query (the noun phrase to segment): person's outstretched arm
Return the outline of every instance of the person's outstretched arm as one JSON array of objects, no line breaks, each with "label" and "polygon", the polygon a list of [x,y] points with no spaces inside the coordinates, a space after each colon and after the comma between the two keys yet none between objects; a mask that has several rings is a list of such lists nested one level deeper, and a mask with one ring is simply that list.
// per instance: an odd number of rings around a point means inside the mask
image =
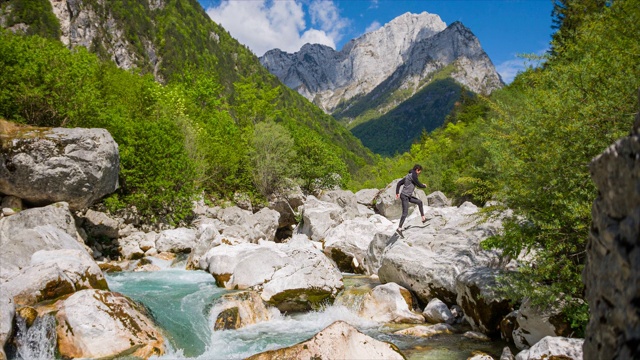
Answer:
[{"label": "person's outstretched arm", "polygon": [[421,183],[418,179],[418,177],[417,173],[413,172],[412,173],[412,182],[417,186],[420,188],[426,188],[426,185]]}]

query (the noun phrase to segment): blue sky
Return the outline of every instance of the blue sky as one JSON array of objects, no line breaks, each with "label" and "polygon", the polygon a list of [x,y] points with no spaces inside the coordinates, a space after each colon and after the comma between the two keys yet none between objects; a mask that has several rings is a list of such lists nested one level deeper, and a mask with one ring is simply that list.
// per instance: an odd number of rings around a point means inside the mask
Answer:
[{"label": "blue sky", "polygon": [[258,56],[275,47],[288,52],[295,52],[305,43],[321,43],[340,50],[346,42],[378,28],[406,12],[419,13],[424,11],[438,15],[448,25],[459,20],[474,33],[505,81],[509,83],[520,69],[529,64],[517,54],[541,54],[548,49],[552,33],[551,22],[552,0],[332,0],[199,0],[211,18],[229,31],[234,38],[246,45]]}]

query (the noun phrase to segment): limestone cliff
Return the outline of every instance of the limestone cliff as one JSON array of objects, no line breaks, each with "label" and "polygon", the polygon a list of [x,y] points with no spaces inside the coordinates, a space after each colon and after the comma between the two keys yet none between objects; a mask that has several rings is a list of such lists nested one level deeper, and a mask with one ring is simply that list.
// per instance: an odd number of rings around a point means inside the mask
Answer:
[{"label": "limestone cliff", "polygon": [[[307,44],[294,54],[285,53],[277,49],[271,50],[260,58],[262,64],[288,86],[297,91],[327,112],[334,112],[340,104],[370,94],[376,89],[377,93],[403,88],[410,97],[426,85],[437,72],[452,64],[449,76],[475,92],[486,94],[502,86],[502,82],[490,60],[471,31],[458,22],[448,26],[436,15],[424,12],[420,14],[406,13],[377,30],[350,41],[340,52],[319,44]],[[386,88],[377,88],[386,82]]]}]

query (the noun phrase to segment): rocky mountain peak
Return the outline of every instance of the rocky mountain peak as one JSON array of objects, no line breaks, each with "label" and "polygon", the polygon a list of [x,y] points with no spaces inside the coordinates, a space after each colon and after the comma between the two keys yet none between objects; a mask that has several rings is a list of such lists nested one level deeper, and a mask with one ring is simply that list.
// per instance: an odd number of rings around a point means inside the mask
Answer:
[{"label": "rocky mountain peak", "polygon": [[[297,52],[292,54],[273,49],[260,58],[262,64],[288,86],[314,102],[326,112],[332,113],[339,104],[370,93],[402,68],[406,72],[423,77],[446,66],[462,56],[466,59],[461,62],[466,68],[473,68],[474,80],[468,80],[463,76],[453,78],[475,91],[485,93],[501,86],[502,82],[473,33],[460,22],[456,22],[447,27],[438,15],[424,12],[418,14],[406,13],[394,19],[382,27],[350,41],[339,52],[323,45],[306,44]],[[435,60],[439,62],[425,68],[424,61]],[[477,84],[487,78],[491,78],[490,85]],[[484,65],[478,67],[473,62],[478,60]],[[479,74],[479,67],[490,75]],[[429,39],[437,39],[441,43],[434,43]]]}]

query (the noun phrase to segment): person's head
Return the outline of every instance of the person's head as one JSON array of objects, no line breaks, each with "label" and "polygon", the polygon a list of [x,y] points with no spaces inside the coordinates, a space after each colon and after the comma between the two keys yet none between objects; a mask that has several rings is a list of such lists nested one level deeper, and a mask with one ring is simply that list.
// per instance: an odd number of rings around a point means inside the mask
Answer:
[{"label": "person's head", "polygon": [[422,169],[422,166],[418,164],[414,165],[414,166],[412,170],[418,174],[421,173]]}]

